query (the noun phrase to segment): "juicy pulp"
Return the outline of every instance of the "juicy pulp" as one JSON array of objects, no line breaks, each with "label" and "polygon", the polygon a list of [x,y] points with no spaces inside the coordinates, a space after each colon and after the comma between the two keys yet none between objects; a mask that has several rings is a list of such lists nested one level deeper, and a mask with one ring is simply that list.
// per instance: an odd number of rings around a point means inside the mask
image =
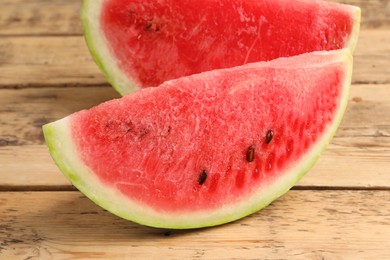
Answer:
[{"label": "juicy pulp", "polygon": [[360,9],[352,6],[320,1],[292,0],[197,0],[162,0],[158,1],[144,0],[84,0],[83,13],[83,23],[87,43],[96,61],[110,82],[122,95],[141,87],[157,86],[167,80],[215,69],[232,67],[251,62],[271,60],[280,57],[286,57],[314,51],[339,49],[348,47],[353,50],[356,43],[360,19]]},{"label": "juicy pulp", "polygon": [[261,209],[292,187],[310,168],[332,137],[341,119],[346,105],[351,76],[352,59],[348,49],[328,52],[317,52],[265,62],[254,63],[229,69],[216,70],[168,81],[157,88],[144,89],[118,99],[107,102],[88,110],[81,111],[56,122],[44,126],[45,138],[54,159],[60,168],[78,189],[98,204],[117,215],[145,225],[169,228],[193,228],[220,224],[240,218]]}]

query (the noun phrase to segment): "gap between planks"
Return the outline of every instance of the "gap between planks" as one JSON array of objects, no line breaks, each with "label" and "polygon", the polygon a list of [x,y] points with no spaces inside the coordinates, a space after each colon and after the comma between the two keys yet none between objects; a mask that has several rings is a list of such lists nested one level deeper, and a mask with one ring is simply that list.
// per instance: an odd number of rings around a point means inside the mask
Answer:
[{"label": "gap between planks", "polygon": [[62,33],[58,34],[52,33],[32,34],[27,33],[23,34],[14,34],[10,33],[8,34],[0,35],[0,39],[3,38],[15,38],[34,37],[38,38],[42,37],[80,37],[85,36],[81,33],[68,33],[70,34]]},{"label": "gap between planks", "polygon": [[[3,192],[80,192],[74,186],[70,185],[64,185],[54,186],[50,185],[44,186],[40,186],[28,185],[24,186],[20,185],[21,186],[16,186],[0,185],[0,193]],[[390,191],[390,187],[383,186],[367,187],[345,186],[294,186],[289,190],[300,191],[358,191]]]},{"label": "gap between planks", "polygon": [[[43,89],[54,88],[58,89],[71,88],[80,88],[78,89],[87,88],[113,88],[108,82],[94,83],[68,83],[60,84],[52,83],[48,83],[42,82],[44,83],[28,83],[9,85],[1,85],[1,82],[0,85],[0,91],[3,89],[7,90],[8,89],[12,90],[33,89]],[[364,84],[366,83],[361,83]]]}]

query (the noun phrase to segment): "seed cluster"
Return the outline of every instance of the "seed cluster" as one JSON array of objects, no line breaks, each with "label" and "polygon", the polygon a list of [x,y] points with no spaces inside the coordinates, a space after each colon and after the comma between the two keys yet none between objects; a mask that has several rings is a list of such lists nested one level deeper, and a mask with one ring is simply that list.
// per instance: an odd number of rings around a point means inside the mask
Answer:
[{"label": "seed cluster", "polygon": [[[246,160],[249,162],[253,162],[255,155],[255,147],[252,145],[248,147],[246,154]],[[199,185],[203,185],[205,182],[207,178],[207,173],[205,169],[203,169],[198,178],[198,183]],[[268,144],[272,141],[273,137],[273,130],[271,129],[267,131],[265,138],[265,143]]]}]

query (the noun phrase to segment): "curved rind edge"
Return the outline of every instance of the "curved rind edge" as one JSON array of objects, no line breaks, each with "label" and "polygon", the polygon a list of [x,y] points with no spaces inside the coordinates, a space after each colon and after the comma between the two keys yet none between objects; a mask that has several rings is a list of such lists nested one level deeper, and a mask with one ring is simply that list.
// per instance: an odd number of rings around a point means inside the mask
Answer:
[{"label": "curved rind edge", "polygon": [[[104,0],[83,0],[81,11],[81,18],[84,36],[87,46],[95,62],[107,80],[120,95],[124,95],[139,89],[138,84],[131,81],[131,77],[127,76],[112,57],[108,45],[104,36],[99,29],[99,19],[87,19],[93,15],[98,16]],[[354,22],[352,31],[348,43],[345,47],[350,49],[351,53],[354,53],[357,44],[360,31],[361,13],[360,7],[349,5],[345,5],[351,7]]]},{"label": "curved rind edge", "polygon": [[140,224],[160,228],[185,229],[196,228],[219,225],[242,218],[260,210],[284,194],[302,178],[316,162],[329,143],[336,131],[342,119],[347,105],[352,74],[352,56],[349,49],[345,49],[340,56],[340,60],[345,60],[348,67],[346,71],[346,75],[340,104],[334,120],[332,124],[317,143],[308,154],[307,158],[304,158],[294,167],[276,181],[269,185],[267,189],[259,191],[246,200],[220,209],[212,212],[197,212],[193,213],[189,212],[181,213],[157,212],[150,208],[144,205],[140,205],[126,198],[113,188],[106,186],[93,175],[92,172],[81,160],[75,145],[72,140],[69,126],[71,117],[67,117],[58,121],[43,126],[45,139],[54,160],[63,173],[73,184],[78,189],[98,205],[116,215]]},{"label": "curved rind edge", "polygon": [[[107,80],[122,96],[138,89],[137,84],[131,81],[130,77],[127,76],[112,57],[104,35],[101,33],[99,21],[100,11],[104,0],[83,0],[81,11],[81,18],[84,36],[88,48],[95,62]],[[94,16],[94,20],[90,18]]]},{"label": "curved rind edge", "polygon": [[361,11],[360,7],[354,6],[352,8],[353,21],[354,21],[353,27],[347,47],[348,48],[350,49],[351,53],[355,53],[354,52],[356,48],[360,32],[361,16]]}]

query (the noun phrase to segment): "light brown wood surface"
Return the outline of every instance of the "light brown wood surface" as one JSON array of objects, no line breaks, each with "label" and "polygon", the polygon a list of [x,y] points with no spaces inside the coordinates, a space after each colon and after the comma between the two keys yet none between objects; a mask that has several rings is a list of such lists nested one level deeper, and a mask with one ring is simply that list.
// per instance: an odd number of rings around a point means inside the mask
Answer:
[{"label": "light brown wood surface", "polygon": [[81,35],[82,31],[79,13],[80,14],[81,0],[2,0],[0,3],[1,16],[0,17],[0,35],[8,36],[13,35],[75,35],[73,34]]},{"label": "light brown wood surface", "polygon": [[390,220],[387,203],[390,198],[390,191],[353,191],[345,190],[327,191],[310,190],[308,191],[291,191],[265,209],[244,219],[219,227],[185,231],[165,230],[144,227],[124,220],[104,211],[83,196],[75,192],[18,192],[0,193],[0,212],[2,219],[0,234],[5,237],[0,246],[4,258],[16,256],[42,258],[69,259],[84,258],[161,259],[198,259],[374,259],[390,259],[390,240],[384,240],[390,232]]},{"label": "light brown wood surface", "polygon": [[126,259],[354,259],[390,259],[390,0],[357,0],[333,1],[359,5],[362,9],[361,33],[354,57],[353,83],[345,117],[330,145],[313,169],[287,194],[262,211],[236,222],[214,228],[186,231],[169,231],[144,227],[121,219],[99,208],[71,186],[53,162],[44,143],[41,125],[120,96],[108,84],[93,61],[84,42],[79,15],[81,0],[1,0],[0,5],[0,259],[85,259],[89,258]]}]

